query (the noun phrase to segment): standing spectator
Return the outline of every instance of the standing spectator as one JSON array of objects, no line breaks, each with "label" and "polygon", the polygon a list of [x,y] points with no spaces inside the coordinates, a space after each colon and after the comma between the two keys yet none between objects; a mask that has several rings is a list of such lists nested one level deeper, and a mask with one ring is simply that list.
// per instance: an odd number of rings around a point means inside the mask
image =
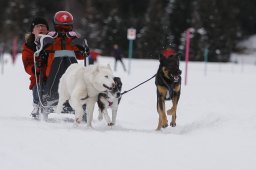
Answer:
[{"label": "standing spectator", "polygon": [[89,58],[89,64],[95,64],[93,63],[97,62],[97,57],[101,54],[101,50],[97,49],[91,49],[90,52],[90,54],[88,58]]},{"label": "standing spectator", "polygon": [[123,69],[126,73],[126,69],[122,59],[124,55],[123,54],[122,50],[119,48],[118,44],[114,44],[113,49],[113,53],[112,53],[115,59],[114,70],[115,72],[117,69],[117,62],[120,61],[123,67]]},{"label": "standing spectator", "polygon": [[[39,78],[39,70],[35,70],[34,63],[34,52],[36,51],[36,47],[35,40],[39,38],[40,34],[47,34],[49,29],[48,23],[44,18],[40,17],[35,17],[32,21],[30,27],[30,32],[25,35],[25,43],[23,44],[22,55],[22,59],[25,71],[29,74],[30,78],[30,82],[29,89],[32,90],[33,98],[33,106],[34,108],[31,114],[34,118],[38,113],[39,107],[39,101],[38,92],[36,84],[36,81],[35,72]],[[44,67],[45,71],[46,67]]]}]

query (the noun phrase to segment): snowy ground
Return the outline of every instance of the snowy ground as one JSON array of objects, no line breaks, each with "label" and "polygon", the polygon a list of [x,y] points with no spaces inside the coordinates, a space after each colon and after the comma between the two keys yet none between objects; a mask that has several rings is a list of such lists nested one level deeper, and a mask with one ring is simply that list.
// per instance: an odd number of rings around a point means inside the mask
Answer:
[{"label": "snowy ground", "polygon": [[[0,74],[0,170],[68,170],[75,169],[100,170],[104,169],[115,170],[155,170],[159,169],[188,170],[256,170],[256,108],[255,104],[256,88],[256,65],[248,65],[222,64],[212,63],[207,65],[207,75],[204,71],[205,67],[204,63],[189,63],[188,78],[188,83],[186,87],[183,80],[180,102],[178,108],[177,127],[173,128],[169,127],[159,132],[154,131],[157,125],[158,115],[156,111],[156,90],[153,80],[124,95],[121,102],[117,118],[117,124],[114,128],[107,127],[105,121],[99,122],[97,118],[97,106],[94,113],[94,129],[87,129],[86,123],[77,128],[73,126],[73,115],[62,115],[50,114],[49,122],[43,122],[34,120],[29,116],[32,109],[32,97],[28,87],[29,82],[19,57],[17,62],[14,66],[9,64],[5,66],[3,75]],[[158,60],[133,60],[131,74],[124,73],[120,64],[115,75],[120,76],[123,82],[123,90],[128,90],[155,74],[158,67]],[[113,58],[98,58],[101,64],[110,63],[113,67]],[[181,66],[184,80],[184,65],[182,61]]]}]

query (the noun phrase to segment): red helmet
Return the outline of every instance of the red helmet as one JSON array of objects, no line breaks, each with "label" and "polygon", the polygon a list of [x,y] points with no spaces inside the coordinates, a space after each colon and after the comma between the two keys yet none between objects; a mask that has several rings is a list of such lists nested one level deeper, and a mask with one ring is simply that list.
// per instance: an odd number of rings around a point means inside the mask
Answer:
[{"label": "red helmet", "polygon": [[73,18],[72,14],[67,11],[60,11],[56,13],[54,17],[54,26],[56,31],[72,31],[73,25]]}]

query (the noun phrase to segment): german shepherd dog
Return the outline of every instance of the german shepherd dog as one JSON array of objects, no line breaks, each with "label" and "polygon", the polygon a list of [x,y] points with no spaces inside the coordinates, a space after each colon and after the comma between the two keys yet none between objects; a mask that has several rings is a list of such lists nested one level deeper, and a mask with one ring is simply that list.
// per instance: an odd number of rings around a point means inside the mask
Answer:
[{"label": "german shepherd dog", "polygon": [[[104,115],[104,117],[109,127],[115,125],[116,121],[117,112],[118,108],[121,98],[122,83],[120,78],[118,77],[114,77],[115,86],[113,87],[111,91],[107,91],[102,93],[99,93],[98,98],[97,105],[98,103],[99,111],[98,120],[102,120]],[[111,108],[112,112],[112,121],[110,118],[107,111],[108,108]]]},{"label": "german shepherd dog", "polygon": [[[176,113],[178,102],[180,97],[181,85],[181,71],[179,68],[179,58],[181,54],[177,53],[177,54],[173,53],[175,54],[167,55],[162,55],[161,53],[159,59],[160,63],[159,68],[156,75],[155,82],[157,89],[157,109],[159,116],[159,120],[158,125],[156,130],[160,130],[161,128],[165,128],[169,125],[168,124],[167,116],[168,115],[172,115],[172,120],[170,124],[170,126],[175,127],[176,125]],[[167,115],[166,115],[165,101],[167,100],[172,100],[172,108],[168,110],[167,109]]]}]

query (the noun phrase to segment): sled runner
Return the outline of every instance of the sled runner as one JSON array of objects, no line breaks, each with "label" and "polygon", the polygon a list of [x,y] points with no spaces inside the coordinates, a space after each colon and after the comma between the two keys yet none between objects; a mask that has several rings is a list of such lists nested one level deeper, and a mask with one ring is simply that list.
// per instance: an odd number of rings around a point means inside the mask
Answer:
[{"label": "sled runner", "polygon": [[[61,77],[69,66],[74,63],[77,63],[77,54],[83,58],[85,67],[86,65],[86,58],[88,50],[88,46],[85,39],[75,38],[70,39],[69,47],[63,47],[63,43],[61,37],[65,40],[65,35],[60,36],[61,45],[61,49],[56,48],[56,40],[52,36],[46,35],[42,35],[39,41],[38,50],[34,54],[34,61],[36,70],[40,69],[39,73],[39,77],[36,75],[38,93],[39,99],[39,113],[38,118],[42,117],[45,121],[48,117],[48,114],[54,112],[55,108],[58,103],[58,97],[59,99],[58,91],[58,87],[59,81]],[[74,113],[74,112],[67,101],[64,106],[63,113]],[[41,63],[50,65],[50,68],[45,69]],[[40,64],[37,64],[39,60]]]}]

